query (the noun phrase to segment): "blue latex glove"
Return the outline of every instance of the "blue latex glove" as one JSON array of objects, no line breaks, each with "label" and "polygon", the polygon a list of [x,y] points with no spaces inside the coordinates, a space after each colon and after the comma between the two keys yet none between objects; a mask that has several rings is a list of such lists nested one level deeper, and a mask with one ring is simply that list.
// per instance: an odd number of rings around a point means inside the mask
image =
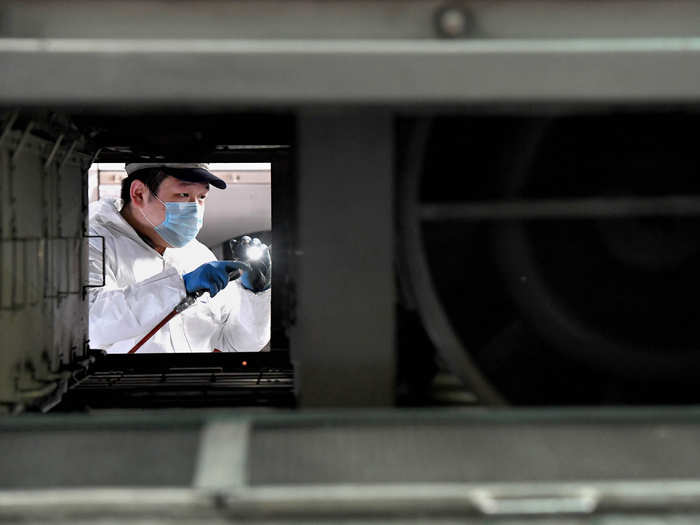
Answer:
[{"label": "blue latex glove", "polygon": [[271,259],[269,247],[264,244],[257,238],[252,239],[248,236],[243,236],[239,240],[233,239],[230,243],[235,260],[243,262],[250,266],[250,270],[243,273],[239,281],[243,287],[255,293],[269,289],[271,285]]},{"label": "blue latex glove", "polygon": [[213,261],[201,265],[193,271],[183,275],[186,290],[188,294],[193,294],[200,290],[204,292],[208,291],[212,297],[213,297],[229,283],[230,278],[230,274],[238,270],[245,272],[251,269],[247,264],[241,261]]}]

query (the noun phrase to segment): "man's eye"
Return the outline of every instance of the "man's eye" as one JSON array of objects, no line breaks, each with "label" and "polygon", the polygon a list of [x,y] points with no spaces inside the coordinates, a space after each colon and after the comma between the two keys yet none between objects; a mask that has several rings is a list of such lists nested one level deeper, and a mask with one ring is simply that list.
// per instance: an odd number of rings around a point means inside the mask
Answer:
[{"label": "man's eye", "polygon": [[189,194],[187,193],[180,193],[179,192],[178,197],[187,198],[189,197]]}]

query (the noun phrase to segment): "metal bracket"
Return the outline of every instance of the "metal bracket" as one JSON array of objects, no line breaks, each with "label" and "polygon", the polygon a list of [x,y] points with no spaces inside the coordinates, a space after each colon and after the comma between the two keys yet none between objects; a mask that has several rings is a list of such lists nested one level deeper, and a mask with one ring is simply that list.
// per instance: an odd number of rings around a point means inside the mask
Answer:
[{"label": "metal bracket", "polygon": [[19,115],[19,109],[13,112],[0,135],[0,145],[1,145],[10,132]]},{"label": "metal bracket", "polygon": [[76,141],[75,139],[67,150],[58,167],[58,173],[60,174],[65,164],[66,163],[73,152],[78,142],[77,138]]},{"label": "metal bracket", "polygon": [[87,170],[83,170],[87,172],[91,166],[91,165],[95,163],[98,157],[101,153],[103,148],[98,148],[90,160],[87,166]]},{"label": "metal bracket", "polygon": [[64,138],[65,134],[60,134],[51,150],[51,151],[45,162],[43,166],[44,170],[48,169],[56,154]]},{"label": "metal bracket", "polygon": [[35,124],[33,121],[30,121],[25,130],[11,158],[11,162],[14,164],[16,160],[26,144],[27,141]]}]

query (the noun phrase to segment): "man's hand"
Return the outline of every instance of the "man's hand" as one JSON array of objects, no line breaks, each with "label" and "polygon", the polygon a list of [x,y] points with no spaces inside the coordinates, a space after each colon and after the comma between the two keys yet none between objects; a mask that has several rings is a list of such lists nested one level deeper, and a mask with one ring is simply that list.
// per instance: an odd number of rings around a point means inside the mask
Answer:
[{"label": "man's hand", "polygon": [[213,298],[220,290],[226,287],[231,277],[231,273],[240,270],[246,273],[251,270],[250,266],[244,262],[240,261],[211,261],[200,266],[191,272],[183,275],[186,290],[188,294],[193,294],[198,291],[208,291]]},{"label": "man's hand", "polygon": [[269,247],[264,244],[257,238],[252,239],[248,236],[244,236],[239,240],[234,239],[230,242],[235,260],[245,263],[250,266],[250,271],[245,271],[240,279],[241,285],[252,292],[256,293],[269,289],[271,284],[271,259]]}]

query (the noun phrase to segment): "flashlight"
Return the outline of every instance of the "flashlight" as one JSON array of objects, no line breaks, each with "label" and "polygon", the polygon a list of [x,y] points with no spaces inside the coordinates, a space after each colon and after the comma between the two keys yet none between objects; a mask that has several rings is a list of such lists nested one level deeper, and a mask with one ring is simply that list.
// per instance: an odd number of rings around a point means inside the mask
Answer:
[{"label": "flashlight", "polygon": [[252,245],[246,249],[246,255],[247,259],[253,261],[258,260],[262,257],[264,252],[262,246]]}]

